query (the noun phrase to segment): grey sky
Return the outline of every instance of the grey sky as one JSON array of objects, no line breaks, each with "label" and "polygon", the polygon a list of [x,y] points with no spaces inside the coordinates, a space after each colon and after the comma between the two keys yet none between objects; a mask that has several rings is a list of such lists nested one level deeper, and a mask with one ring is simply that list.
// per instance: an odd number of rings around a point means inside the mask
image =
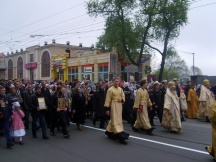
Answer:
[{"label": "grey sky", "polygon": [[[56,43],[66,43],[66,41],[70,41],[74,45],[81,43],[85,46],[90,46],[96,42],[98,36],[100,36],[103,31],[104,25],[104,20],[100,17],[94,20],[87,15],[84,0],[37,0],[33,1],[25,0],[1,0],[0,3],[0,52],[5,52],[5,53],[18,50],[41,43],[41,46],[46,41],[51,44],[52,39],[56,39]],[[190,7],[193,8],[189,11],[188,20],[188,25],[183,28],[179,37],[174,42],[179,54],[186,62],[188,66],[192,66],[192,54],[184,53],[181,51],[195,53],[195,66],[198,66],[202,70],[203,74],[210,75],[216,75],[215,69],[216,53],[215,55],[216,47],[216,42],[214,41],[216,37],[215,27],[216,23],[215,14],[216,16],[216,0],[198,0]],[[43,37],[39,37],[31,38],[30,35],[43,35]],[[212,5],[195,8],[194,7],[200,6],[210,4]]]}]

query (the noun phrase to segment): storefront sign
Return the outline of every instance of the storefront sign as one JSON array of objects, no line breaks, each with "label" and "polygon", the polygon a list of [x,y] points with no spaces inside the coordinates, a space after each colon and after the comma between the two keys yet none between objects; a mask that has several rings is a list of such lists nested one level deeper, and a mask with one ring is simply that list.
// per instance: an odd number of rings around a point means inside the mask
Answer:
[{"label": "storefront sign", "polygon": [[92,72],[92,67],[84,67],[84,73]]},{"label": "storefront sign", "polygon": [[134,73],[139,71],[139,68],[137,66],[133,65],[129,65],[125,67],[125,72],[127,72]]},{"label": "storefront sign", "polygon": [[33,69],[37,68],[37,62],[33,62],[31,63],[25,64],[25,68],[28,69]]}]

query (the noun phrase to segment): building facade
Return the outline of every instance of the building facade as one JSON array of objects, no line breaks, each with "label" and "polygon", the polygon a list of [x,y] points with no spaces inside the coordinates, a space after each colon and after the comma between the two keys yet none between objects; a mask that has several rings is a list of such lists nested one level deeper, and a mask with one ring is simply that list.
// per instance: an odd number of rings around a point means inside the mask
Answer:
[{"label": "building facade", "polygon": [[120,77],[126,81],[134,80],[138,80],[144,77],[147,77],[145,70],[146,66],[150,66],[150,57],[147,55],[143,55],[142,64],[138,67],[129,64],[120,59],[119,60],[119,55],[117,55],[115,51],[102,53],[99,49],[88,47],[84,47],[81,45],[77,46],[69,45],[69,43],[65,44],[58,44],[54,42],[50,44],[45,43],[44,46],[33,46],[28,48],[27,47],[25,51],[21,49],[20,52],[16,51],[15,53],[7,54],[4,58],[5,66],[2,70],[4,74],[4,79],[16,79],[39,80],[53,80],[57,78],[61,80],[66,80],[71,81],[75,78],[89,80],[96,82],[103,80],[109,80],[115,77]]},{"label": "building facade", "polygon": [[3,53],[0,53],[0,79],[5,79],[5,77],[6,73],[5,75],[6,69],[5,58]]}]

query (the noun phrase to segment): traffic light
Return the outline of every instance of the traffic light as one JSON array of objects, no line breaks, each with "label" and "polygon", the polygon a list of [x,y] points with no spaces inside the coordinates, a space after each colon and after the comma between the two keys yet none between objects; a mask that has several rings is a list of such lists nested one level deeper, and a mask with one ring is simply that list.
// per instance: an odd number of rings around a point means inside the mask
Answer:
[{"label": "traffic light", "polygon": [[152,73],[150,72],[152,71],[150,65],[148,68],[148,73]]},{"label": "traffic light", "polygon": [[145,74],[147,74],[151,73],[151,67],[147,65],[145,67]]},{"label": "traffic light", "polygon": [[70,49],[68,48],[64,51],[69,54],[69,59],[70,57]]}]

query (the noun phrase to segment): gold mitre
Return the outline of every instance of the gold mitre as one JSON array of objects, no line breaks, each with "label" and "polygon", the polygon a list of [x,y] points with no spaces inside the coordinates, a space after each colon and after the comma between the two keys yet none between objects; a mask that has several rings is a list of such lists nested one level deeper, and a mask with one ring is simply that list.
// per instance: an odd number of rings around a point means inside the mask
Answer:
[{"label": "gold mitre", "polygon": [[204,79],[206,80],[203,80],[203,84],[204,86],[209,85],[210,85],[210,81],[208,79]]},{"label": "gold mitre", "polygon": [[168,81],[167,80],[163,80],[162,83],[163,84],[167,84]]},{"label": "gold mitre", "polygon": [[175,82],[169,82],[168,85],[169,88],[176,88]]},{"label": "gold mitre", "polygon": [[176,78],[173,79],[174,82],[179,80]]}]

